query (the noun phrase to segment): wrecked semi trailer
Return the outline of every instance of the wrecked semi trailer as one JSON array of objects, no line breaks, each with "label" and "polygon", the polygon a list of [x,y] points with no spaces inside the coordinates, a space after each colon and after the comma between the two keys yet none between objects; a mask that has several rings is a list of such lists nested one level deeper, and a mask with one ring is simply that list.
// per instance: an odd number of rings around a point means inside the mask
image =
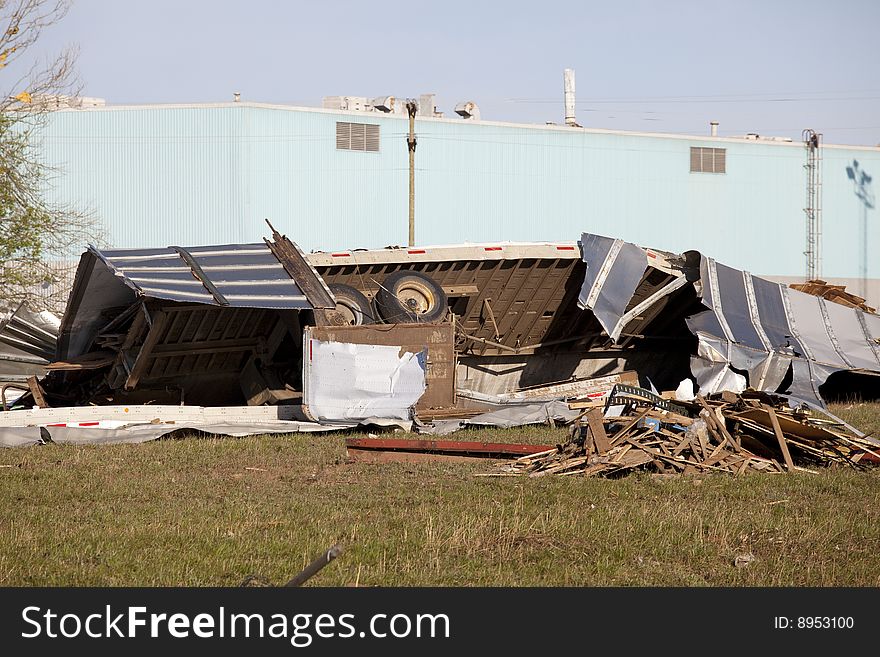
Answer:
[{"label": "wrecked semi trailer", "polygon": [[[456,385],[459,391],[501,395],[525,388],[636,369],[660,387],[676,386],[687,366],[695,341],[683,330],[677,339],[653,339],[668,330],[661,311],[667,303],[676,303],[677,297],[668,298],[648,315],[632,316],[626,336],[615,344],[592,313],[582,311],[577,302],[587,269],[578,241],[555,243],[505,243],[307,253],[306,258],[335,292],[342,290],[342,303],[358,307],[347,314],[365,324],[388,321],[424,321],[418,310],[446,300],[455,335]],[[647,298],[679,277],[684,263],[680,256],[648,249],[653,267],[646,273],[643,267],[637,274],[637,299]],[[387,293],[394,292],[404,301],[411,300],[414,313],[388,311]],[[434,285],[433,297],[423,293],[414,283],[407,290],[405,275],[414,275]],[[693,298],[685,302],[694,307]]]},{"label": "wrecked semi trailer", "polygon": [[302,254],[293,242],[273,230],[273,238],[260,244],[138,250],[88,250],[82,258],[59,334],[57,356],[44,383],[48,405],[143,403],[299,405],[306,420],[351,421],[370,414],[401,419],[414,407],[423,415],[435,417],[544,399],[548,394],[567,399],[592,395],[587,379],[637,372],[640,385],[671,391],[684,379],[693,378],[702,392],[755,388],[819,402],[819,388],[834,371],[873,376],[880,368],[880,318],[857,308],[847,308],[722,265],[694,251],[676,255],[585,232],[578,243],[506,243]]},{"label": "wrecked semi trailer", "polygon": [[[614,345],[592,313],[578,309],[577,298],[586,268],[577,243],[475,245],[303,254],[285,237],[276,232],[263,244],[136,250],[88,250],[83,254],[60,332],[57,357],[44,384],[49,405],[135,403],[240,404],[302,404],[304,392],[311,397],[303,408],[305,419],[352,419],[342,408],[335,418],[313,410],[322,404],[340,407],[341,397],[323,394],[345,382],[360,386],[345,393],[352,407],[376,408],[381,395],[390,397],[419,384],[399,377],[406,356],[416,357],[422,371],[424,392],[414,406],[422,412],[510,403],[517,390],[636,369],[661,385],[673,352],[682,367],[687,363],[689,344],[663,342],[663,366],[653,372],[641,338]],[[642,281],[646,296],[673,276],[676,264],[660,253],[651,251],[658,267]],[[352,356],[340,371],[327,371],[312,358],[332,359],[339,364],[348,356],[328,343],[347,344]],[[368,357],[369,346],[397,347],[399,360]],[[569,396],[595,394],[589,386],[566,391]],[[376,381],[383,376],[394,383],[381,386]]]},{"label": "wrecked semi trailer", "polygon": [[278,233],[262,244],[134,250],[100,250],[91,246],[82,256],[67,309],[60,326],[57,361],[48,366],[52,377],[46,382],[47,392],[74,403],[140,403],[150,402],[207,404],[276,403],[296,399],[301,369],[301,324],[318,313],[335,308],[335,300],[320,277],[307,265],[296,245]]},{"label": "wrecked semi trailer", "polygon": [[[361,314],[367,320],[383,320],[383,296],[390,292],[384,281],[398,282],[404,274],[420,276],[435,285],[437,299],[446,296],[456,335],[458,397],[502,396],[516,390],[626,371],[637,371],[644,385],[672,391],[683,379],[692,379],[702,394],[751,389],[789,394],[797,399],[822,404],[823,396],[843,391],[874,397],[880,390],[880,318],[850,294],[828,294],[827,286],[786,286],[722,264],[698,252],[669,253],[586,232],[578,243],[468,245],[309,254],[308,259],[331,286],[353,288],[366,301]],[[428,298],[413,290],[414,308],[430,306]]]}]

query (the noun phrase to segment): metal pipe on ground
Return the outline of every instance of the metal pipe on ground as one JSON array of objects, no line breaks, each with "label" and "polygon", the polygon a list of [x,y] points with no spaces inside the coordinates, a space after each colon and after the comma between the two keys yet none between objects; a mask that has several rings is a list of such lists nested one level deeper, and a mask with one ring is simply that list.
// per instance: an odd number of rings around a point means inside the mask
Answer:
[{"label": "metal pipe on ground", "polygon": [[324,553],[315,559],[303,569],[300,573],[296,575],[288,582],[283,586],[287,587],[299,587],[316,574],[342,553],[342,547],[336,543]]}]

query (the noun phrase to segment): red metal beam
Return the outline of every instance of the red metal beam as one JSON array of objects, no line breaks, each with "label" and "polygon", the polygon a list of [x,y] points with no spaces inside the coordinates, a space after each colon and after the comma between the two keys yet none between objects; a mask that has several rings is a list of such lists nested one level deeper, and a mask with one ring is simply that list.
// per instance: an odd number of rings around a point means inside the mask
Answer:
[{"label": "red metal beam", "polygon": [[517,457],[554,449],[555,445],[546,445],[503,443],[492,443],[468,441],[401,439],[364,438],[346,438],[345,443],[346,447],[360,450],[383,451],[398,451],[458,455],[468,455],[488,457],[496,457],[500,456]]}]

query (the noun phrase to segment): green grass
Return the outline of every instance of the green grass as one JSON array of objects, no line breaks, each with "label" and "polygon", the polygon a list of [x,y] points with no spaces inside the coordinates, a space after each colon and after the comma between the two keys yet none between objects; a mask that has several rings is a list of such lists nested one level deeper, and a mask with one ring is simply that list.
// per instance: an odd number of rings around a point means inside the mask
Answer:
[{"label": "green grass", "polygon": [[[95,447],[50,446],[0,450],[0,477],[0,585],[156,585],[235,586],[251,574],[282,584],[331,543],[340,542],[346,551],[309,583],[315,585],[493,585],[880,586],[880,471],[825,470],[819,475],[802,474],[657,478],[641,474],[613,481],[578,477],[484,478],[472,475],[493,470],[491,463],[347,464],[341,434],[238,439],[190,439]],[[566,429],[525,429],[460,432],[455,438],[492,441],[559,442],[567,436]],[[880,405],[836,406],[833,411],[869,431],[880,427]],[[751,554],[755,560],[737,568],[736,556]]]}]

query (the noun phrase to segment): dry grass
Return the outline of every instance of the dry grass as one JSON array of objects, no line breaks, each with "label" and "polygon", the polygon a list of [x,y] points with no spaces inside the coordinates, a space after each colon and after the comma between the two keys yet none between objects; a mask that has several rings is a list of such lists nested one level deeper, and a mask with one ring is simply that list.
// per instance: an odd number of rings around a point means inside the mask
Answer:
[{"label": "dry grass", "polygon": [[[0,477],[0,585],[236,585],[253,573],[282,584],[317,553],[340,541],[347,551],[312,581],[322,585],[496,585],[880,586],[876,560],[880,545],[880,472],[837,469],[820,473],[659,479],[641,475],[611,481],[578,477],[480,478],[472,475],[490,470],[490,464],[348,464],[340,434],[236,439],[192,439],[88,448],[59,446],[0,450]],[[565,439],[566,431],[533,428],[525,430],[487,430],[458,434],[464,439],[550,443]],[[833,410],[869,431],[880,426],[880,405],[854,405]],[[736,567],[736,557],[753,556],[747,565]]]}]

